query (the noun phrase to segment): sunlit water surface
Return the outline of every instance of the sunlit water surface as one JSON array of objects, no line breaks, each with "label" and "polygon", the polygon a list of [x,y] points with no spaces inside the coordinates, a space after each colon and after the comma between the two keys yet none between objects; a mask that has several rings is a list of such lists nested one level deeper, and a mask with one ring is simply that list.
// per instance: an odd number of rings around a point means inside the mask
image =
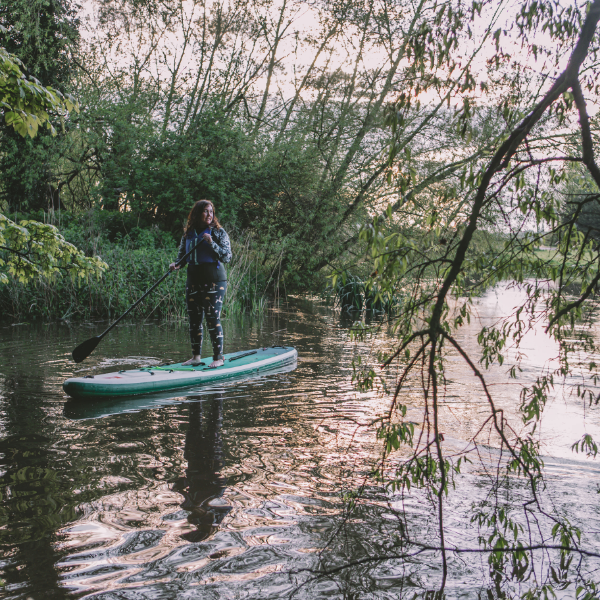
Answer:
[{"label": "sunlit water surface", "polygon": [[[440,580],[440,557],[432,552],[407,560],[392,559],[356,565],[327,578],[314,578],[310,570],[347,564],[369,556],[385,556],[398,525],[398,513],[404,514],[423,542],[436,542],[435,521],[429,504],[417,492],[403,501],[375,485],[369,475],[381,452],[371,422],[384,412],[390,400],[381,390],[359,394],[352,385],[352,359],[392,344],[384,328],[374,340],[359,344],[349,341],[349,320],[319,304],[296,300],[270,311],[264,318],[225,321],[226,352],[274,344],[295,345],[299,354],[298,367],[251,379],[182,392],[110,402],[69,402],[61,387],[67,377],[176,361],[187,355],[186,325],[150,322],[123,325],[109,335],[86,362],[75,366],[69,358],[74,346],[102,330],[104,324],[5,324],[0,331],[0,544],[0,576],[6,584],[0,593],[9,598],[93,597],[100,599],[193,598],[408,598],[436,589]],[[582,542],[590,549],[600,550],[600,530],[597,462],[572,453],[569,446],[584,432],[599,434],[598,413],[562,389],[551,398],[540,434],[549,482],[548,498],[585,532]],[[487,402],[465,364],[450,355],[441,420],[447,450],[464,448],[487,414]],[[447,501],[448,545],[475,548],[478,532],[470,520],[472,503],[486,494],[487,468],[495,462],[492,437],[485,457],[463,475]],[[486,598],[490,584],[485,556],[451,556],[447,598]],[[456,336],[475,355],[477,330],[510,312],[521,296],[515,290],[490,291],[477,305],[476,318]],[[552,368],[559,349],[545,337],[541,324],[526,339],[520,382],[531,380],[545,368]],[[519,387],[506,377],[506,368],[495,368],[488,375],[498,405],[513,415],[519,402]],[[352,518],[342,524],[343,494],[366,484],[362,500]],[[421,398],[416,379],[402,397],[411,419],[422,421]],[[585,563],[592,577],[598,564]]]}]

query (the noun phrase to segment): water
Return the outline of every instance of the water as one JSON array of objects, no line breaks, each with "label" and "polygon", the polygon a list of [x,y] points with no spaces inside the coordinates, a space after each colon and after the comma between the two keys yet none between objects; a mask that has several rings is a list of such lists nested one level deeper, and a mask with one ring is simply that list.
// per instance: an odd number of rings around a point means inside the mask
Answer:
[{"label": "water", "polygon": [[[385,330],[368,343],[349,342],[349,321],[317,303],[294,300],[259,320],[225,321],[226,352],[273,344],[295,345],[300,355],[297,368],[253,379],[155,397],[83,405],[66,399],[61,383],[70,376],[181,360],[188,352],[186,326],[154,322],[127,324],[111,333],[84,364],[72,365],[69,354],[78,343],[102,330],[103,324],[25,324],[0,328],[0,576],[7,584],[0,593],[9,598],[46,598],[89,597],[106,599],[175,598],[396,598],[435,590],[440,578],[440,557],[431,551],[412,558],[364,562],[365,557],[392,555],[399,515],[405,515],[423,542],[435,541],[434,515],[417,491],[403,500],[379,488],[368,476],[381,451],[371,424],[388,407],[388,398],[380,392],[357,393],[351,382],[353,357],[392,343]],[[582,410],[575,398],[560,392],[552,400],[541,436],[550,486],[548,498],[586,531],[582,542],[588,549],[600,550],[600,518],[596,490],[600,470],[595,462],[570,452],[569,445],[582,426],[592,434],[600,429],[597,413]],[[448,448],[463,447],[481,422],[485,401],[467,370],[450,356],[449,379],[441,416]],[[486,467],[495,460],[491,442],[481,464],[465,473],[447,503],[448,542],[459,547],[476,546],[478,532],[469,521],[472,501],[486,494]],[[451,556],[447,597],[476,598],[492,588],[484,556]],[[500,297],[490,292],[478,306],[480,323],[494,319],[518,298],[505,289]],[[532,338],[522,377],[531,377],[553,359],[554,349]],[[513,414],[519,398],[503,369],[490,373],[500,404]],[[344,521],[342,494],[365,485],[363,498],[351,519]],[[420,422],[420,397],[415,385],[403,398],[415,420]],[[315,578],[311,570],[357,563],[327,578]],[[459,335],[468,346],[478,323],[474,323]]]}]

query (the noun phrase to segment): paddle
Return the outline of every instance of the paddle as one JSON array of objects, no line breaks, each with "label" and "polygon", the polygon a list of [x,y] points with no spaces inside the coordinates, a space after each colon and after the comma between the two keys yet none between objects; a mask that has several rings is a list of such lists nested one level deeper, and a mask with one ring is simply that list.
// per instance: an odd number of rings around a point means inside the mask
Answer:
[{"label": "paddle", "polygon": [[[86,359],[94,350],[103,338],[125,317],[136,307],[157,287],[173,272],[170,269],[166,274],[161,277],[157,282],[124,313],[101,334],[87,340],[75,348],[72,353],[73,358],[76,363],[79,363]],[[202,239],[175,264],[180,267],[185,260],[204,240]]]}]

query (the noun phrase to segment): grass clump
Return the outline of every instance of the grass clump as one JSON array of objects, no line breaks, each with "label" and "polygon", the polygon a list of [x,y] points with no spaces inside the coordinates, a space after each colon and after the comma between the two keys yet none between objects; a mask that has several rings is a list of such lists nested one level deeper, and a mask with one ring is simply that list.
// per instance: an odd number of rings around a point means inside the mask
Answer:
[{"label": "grass clump", "polygon": [[[79,219],[66,224],[61,230],[66,239],[84,251],[89,256],[100,256],[109,266],[102,278],[77,282],[67,278],[39,279],[35,283],[23,284],[13,280],[0,287],[0,312],[5,318],[17,321],[41,318],[48,320],[73,320],[97,318],[115,318],[125,311],[165,273],[177,254],[177,242],[173,236],[154,227],[148,228],[133,227],[127,233],[117,232],[112,235],[88,222]],[[228,287],[224,308],[225,315],[240,314],[247,311],[263,311],[266,307],[270,273],[259,268],[259,261],[249,236],[232,236],[233,261],[227,266]],[[136,310],[138,318],[186,319],[185,302],[186,274],[184,270],[172,274]]]}]

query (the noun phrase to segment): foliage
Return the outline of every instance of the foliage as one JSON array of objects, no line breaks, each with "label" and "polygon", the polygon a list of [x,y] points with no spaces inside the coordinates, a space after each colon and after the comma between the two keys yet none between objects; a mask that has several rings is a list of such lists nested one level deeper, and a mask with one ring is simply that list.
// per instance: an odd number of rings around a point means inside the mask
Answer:
[{"label": "foliage", "polygon": [[[22,283],[39,276],[52,277],[59,273],[63,272],[75,277],[85,278],[90,274],[100,275],[107,266],[97,257],[88,258],[74,246],[66,241],[54,226],[33,221],[21,220],[19,224],[0,214],[0,284],[8,283],[8,274]],[[47,123],[54,133],[47,110],[54,109],[63,109],[67,111],[78,108],[76,103],[68,97],[63,96],[51,88],[45,88],[36,81],[29,79],[21,72],[19,60],[0,47],[0,82],[1,106],[5,114],[6,123],[23,136],[35,137],[39,125]]]},{"label": "foliage", "polygon": [[350,273],[344,272],[341,276],[336,278],[336,284],[333,290],[336,304],[344,311],[352,313],[360,312],[364,309],[368,311],[385,312],[389,314],[398,311],[401,305],[401,296],[398,292],[394,295],[387,293],[381,293],[377,286],[371,283],[367,285],[364,279],[356,276]]},{"label": "foliage", "polygon": [[[76,61],[75,54],[79,39],[79,22],[76,15],[76,7],[68,0],[11,0],[11,2],[0,4],[0,45],[27,66],[27,73],[45,86],[63,94],[65,99],[73,102],[71,84]],[[10,128],[0,128],[0,210],[10,213],[15,211],[60,208],[60,182],[55,181],[56,165],[62,154],[65,142],[64,135],[54,136],[52,130],[40,128],[35,142]],[[60,118],[61,133],[68,131],[70,126],[69,120]],[[64,113],[64,107],[58,111]]]},{"label": "foliage", "polygon": [[67,242],[54,225],[41,223],[36,221],[22,220],[17,224],[0,213],[0,284],[6,284],[9,280],[7,274],[17,281],[23,283],[39,277],[52,278],[59,274],[67,274],[74,278],[85,278],[92,274],[98,276],[106,269],[106,265],[98,256],[87,257],[71,243]]},{"label": "foliage", "polygon": [[[508,27],[498,29],[486,41],[496,49],[485,73],[464,72],[457,103],[456,134],[466,141],[480,125],[482,111],[495,110],[500,127],[489,137],[489,150],[459,168],[441,184],[419,192],[422,175],[413,169],[414,162],[393,138],[390,145],[391,172],[404,192],[402,200],[362,228],[359,237],[367,247],[372,274],[365,287],[389,295],[405,292],[401,311],[391,322],[399,340],[393,351],[376,358],[383,369],[399,368],[390,406],[377,429],[385,450],[375,475],[403,499],[422,489],[438,528],[433,542],[402,517],[396,538],[388,540],[396,558],[426,551],[439,551],[441,566],[435,597],[444,598],[452,555],[479,553],[486,556],[489,569],[489,597],[552,597],[566,588],[583,597],[593,597],[598,584],[583,566],[587,557],[598,557],[587,532],[574,526],[549,503],[539,435],[543,412],[556,387],[576,374],[579,379],[572,392],[590,409],[598,405],[595,347],[589,320],[600,278],[600,247],[581,217],[586,206],[594,205],[600,197],[600,171],[594,158],[597,122],[588,115],[588,103],[597,100],[600,0],[580,6],[526,1],[520,5],[514,22],[525,45],[518,59],[508,61],[508,52],[515,49]],[[501,10],[502,3],[474,3],[469,12],[463,4],[447,2],[437,6],[435,20],[423,16],[416,33],[407,42],[415,73],[427,74],[402,92],[387,114],[392,131],[403,124],[417,96],[438,88],[441,75],[459,69],[460,48],[475,36],[487,11]],[[509,362],[508,375],[519,382],[522,339],[540,323],[561,346],[558,368],[539,373],[532,384],[521,383],[520,405],[516,420],[500,405],[486,377],[486,369]],[[445,424],[449,358],[460,361],[474,376],[486,409],[464,451],[447,444]],[[489,472],[484,461],[477,467],[489,473],[483,501],[473,502],[471,523],[478,529],[478,548],[449,544],[448,507],[453,489],[466,481],[469,462],[491,447],[499,459]],[[472,355],[460,337],[460,328],[470,321],[476,294],[503,281],[511,281],[523,291],[525,299],[509,317],[481,327],[478,338],[479,352]],[[387,381],[377,368],[357,362],[354,376],[360,388],[370,388]],[[416,384],[422,389],[422,416],[416,428],[407,415],[409,399]],[[584,431],[571,448],[594,459],[598,443]],[[495,108],[477,107],[477,94],[487,92],[490,81],[509,83],[494,90]],[[532,74],[527,63],[535,57],[557,70],[552,79]],[[557,241],[557,250],[550,259],[536,250],[548,237]],[[366,336],[370,329],[358,323],[355,335]],[[482,244],[491,232],[501,244]],[[582,369],[581,360],[588,365],[587,377]]]},{"label": "foliage", "polygon": [[[70,242],[63,242],[65,246],[75,249],[74,244],[91,257],[86,259],[89,263],[103,265],[103,279],[40,278],[34,283],[23,284],[14,280],[0,288],[0,310],[4,316],[19,321],[32,318],[54,319],[113,318],[123,313],[165,272],[177,253],[177,247],[171,236],[155,229],[133,227],[125,235],[119,230],[114,231],[111,242],[106,233],[110,219],[110,214],[98,225],[97,216],[93,213],[84,218],[67,220],[62,232]],[[249,310],[264,311],[267,286],[273,283],[266,271],[259,272],[256,267],[258,262],[250,238],[238,240],[234,237],[232,241],[234,260],[228,267],[228,289],[225,302],[225,315],[230,316]],[[185,272],[173,274],[136,312],[144,319],[157,317],[180,319],[186,317],[184,301],[185,295]],[[56,232],[56,227],[45,225],[49,230]],[[75,272],[81,277],[83,269]]]},{"label": "foliage", "polygon": [[6,124],[13,127],[16,132],[23,136],[35,137],[41,125],[46,124],[51,133],[56,136],[55,128],[50,121],[49,111],[65,111],[78,110],[77,102],[69,95],[64,95],[50,87],[44,87],[34,78],[26,76],[22,70],[23,65],[17,57],[8,53],[5,49],[0,48],[0,107],[3,111]]},{"label": "foliage", "polygon": [[77,6],[68,0],[13,0],[0,5],[0,45],[26,65],[29,73],[45,85],[49,85],[66,92],[63,86],[69,82],[74,68],[72,51],[76,49],[79,42],[79,21],[77,17]]},{"label": "foliage", "polygon": [[[322,272],[341,267],[364,249],[357,227],[381,214],[389,199],[438,186],[485,152],[490,138],[499,129],[495,114],[479,111],[479,127],[470,129],[468,141],[456,135],[456,117],[446,104],[450,93],[462,93],[462,79],[470,77],[467,65],[434,80],[439,102],[404,106],[401,120],[394,125],[394,153],[407,162],[419,182],[406,179],[403,188],[387,161],[386,105],[402,90],[422,80],[410,65],[413,39],[429,6],[425,1],[415,7],[398,0],[342,4],[259,1],[232,3],[222,0],[208,7],[200,0],[185,3],[166,3],[160,11],[154,2],[100,2],[94,20],[80,23],[86,34],[80,48],[75,42],[61,51],[75,54],[69,85],[86,109],[66,122],[66,132],[55,144],[39,145],[25,164],[17,159],[31,152],[20,143],[6,141],[5,168],[0,176],[0,199],[14,211],[56,208],[85,211],[93,207],[130,212],[145,226],[155,225],[177,234],[192,200],[208,196],[228,223],[251,234],[262,247],[267,261],[280,262],[286,288],[321,288]],[[309,27],[297,19],[305,9],[310,13]],[[392,212],[398,215],[403,202],[394,200]],[[371,57],[378,56],[381,62],[374,70]],[[490,36],[494,18],[484,30]],[[445,160],[450,148],[455,160]],[[48,46],[48,56],[57,50]]]}]

